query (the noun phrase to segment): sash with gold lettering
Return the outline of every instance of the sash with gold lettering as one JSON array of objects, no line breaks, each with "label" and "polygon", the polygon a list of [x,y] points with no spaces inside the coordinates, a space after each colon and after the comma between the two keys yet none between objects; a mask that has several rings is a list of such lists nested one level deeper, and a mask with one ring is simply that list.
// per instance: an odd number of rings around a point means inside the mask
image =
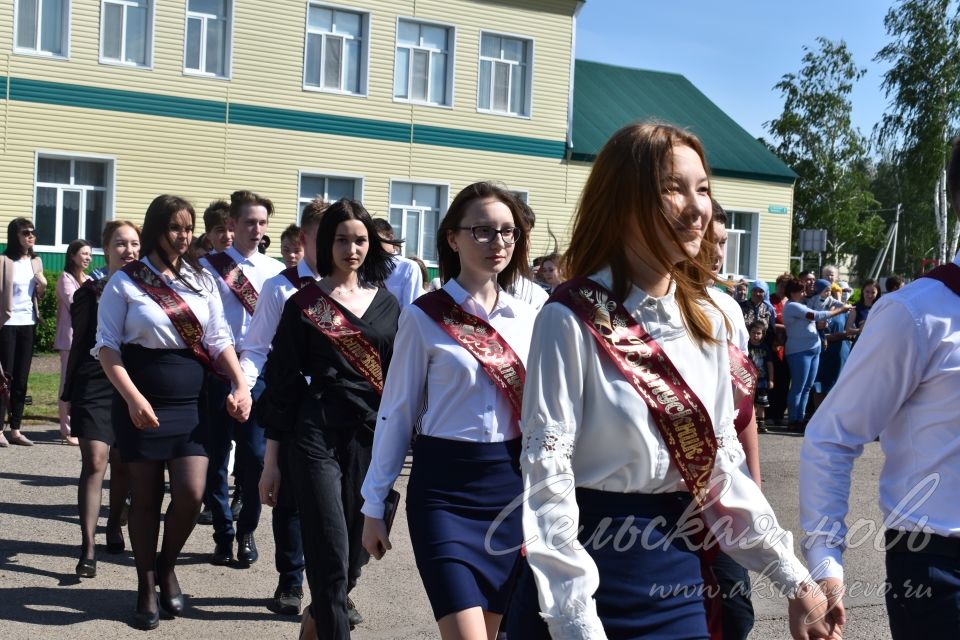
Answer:
[{"label": "sash with gold lettering", "polygon": [[413,303],[422,310],[459,344],[465,348],[479,363],[487,375],[502,391],[510,404],[513,415],[519,422],[521,414],[521,404],[525,379],[525,368],[519,357],[510,346],[489,323],[463,310],[445,290],[439,289],[417,298]]},{"label": "sash with gold lettering", "polygon": [[202,343],[203,329],[199,321],[187,303],[170,287],[166,283],[162,277],[157,275],[144,263],[138,260],[130,263],[122,269],[138,288],[161,307],[177,332],[197,359],[209,370],[216,373],[211,359]]},{"label": "sash with gold lettering", "polygon": [[286,269],[280,273],[297,289],[302,289],[307,285],[315,281],[315,279],[311,277],[303,277],[299,276],[298,266],[294,266]]},{"label": "sash with gold lettering", "polygon": [[238,264],[224,251],[206,256],[207,260],[216,273],[221,277],[228,287],[232,291],[249,315],[253,316],[258,299],[258,293],[251,282],[245,275]]},{"label": "sash with gold lettering", "polygon": [[734,405],[738,412],[735,421],[735,429],[738,434],[749,424],[753,414],[753,402],[756,385],[759,376],[757,370],[749,356],[732,343],[728,341],[728,352],[730,364],[730,371],[733,384],[733,395]]},{"label": "sash with gold lettering", "polygon": [[645,401],[667,447],[690,491],[699,504],[704,504],[718,446],[712,422],[702,402],[689,387],[661,347],[633,318],[605,287],[585,277],[579,277],[565,283],[556,289],[550,301],[562,303],[573,311],[586,325],[602,349]]},{"label": "sash with gold lettering", "polygon": [[319,285],[305,287],[296,292],[292,297],[310,323],[329,339],[336,349],[347,361],[374,389],[378,394],[382,395],[384,382],[382,366],[378,349],[363,335],[361,331],[352,325],[337,305],[319,286]]}]

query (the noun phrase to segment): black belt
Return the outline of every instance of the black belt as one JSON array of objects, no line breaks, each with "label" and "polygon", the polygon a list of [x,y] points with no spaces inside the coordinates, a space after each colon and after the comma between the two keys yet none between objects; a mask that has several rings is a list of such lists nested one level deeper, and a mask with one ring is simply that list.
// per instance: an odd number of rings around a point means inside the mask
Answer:
[{"label": "black belt", "polygon": [[893,530],[885,530],[886,551],[890,552],[915,553],[943,556],[960,559],[960,538],[943,536],[936,534],[929,533]]}]

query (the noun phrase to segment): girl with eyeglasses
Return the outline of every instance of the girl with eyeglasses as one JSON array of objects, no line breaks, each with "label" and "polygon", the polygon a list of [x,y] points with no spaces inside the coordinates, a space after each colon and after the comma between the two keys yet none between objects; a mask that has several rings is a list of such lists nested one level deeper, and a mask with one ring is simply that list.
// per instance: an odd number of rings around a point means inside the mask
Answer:
[{"label": "girl with eyeglasses", "polygon": [[[6,249],[0,257],[0,365],[9,382],[9,403],[0,401],[0,447],[5,447],[10,443],[27,447],[33,444],[20,430],[23,414],[29,374],[31,366],[36,324],[39,319],[39,301],[43,296],[47,285],[41,261],[34,253],[36,237],[33,223],[25,218],[16,218],[9,223]],[[10,439],[3,437],[2,428],[8,403],[9,409]]]},{"label": "girl with eyeglasses", "polygon": [[436,236],[443,288],[423,295],[401,313],[393,360],[380,407],[370,469],[363,484],[364,548],[378,560],[392,547],[384,518],[388,494],[400,472],[414,432],[413,461],[406,497],[407,518],[416,562],[442,638],[496,638],[512,587],[511,577],[522,541],[520,510],[506,508],[523,493],[519,469],[520,438],[519,407],[535,309],[504,291],[527,269],[528,238],[520,207],[510,193],[485,181],[467,186],[454,198]]}]

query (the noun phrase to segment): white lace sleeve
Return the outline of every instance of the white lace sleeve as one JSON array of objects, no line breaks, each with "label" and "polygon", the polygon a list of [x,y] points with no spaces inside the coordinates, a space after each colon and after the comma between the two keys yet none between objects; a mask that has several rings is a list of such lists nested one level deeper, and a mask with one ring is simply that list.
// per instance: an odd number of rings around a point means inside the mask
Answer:
[{"label": "white lace sleeve", "polygon": [[583,335],[579,321],[561,304],[547,304],[539,315],[534,328],[527,368],[521,424],[524,436],[524,452],[521,461],[526,497],[523,513],[523,523],[527,557],[538,589],[540,610],[554,640],[606,640],[598,614],[593,596],[600,583],[596,565],[577,540],[579,513],[576,500],[573,464],[578,426],[582,416],[583,380],[584,339],[592,339]]}]

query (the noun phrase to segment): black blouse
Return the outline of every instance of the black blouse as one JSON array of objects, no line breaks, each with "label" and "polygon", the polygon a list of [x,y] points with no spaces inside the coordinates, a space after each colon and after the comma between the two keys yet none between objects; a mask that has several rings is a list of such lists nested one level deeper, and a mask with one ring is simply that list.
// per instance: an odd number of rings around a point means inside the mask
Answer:
[{"label": "black blouse", "polygon": [[82,286],[74,292],[73,301],[70,308],[73,336],[66,369],[65,382],[61,398],[65,402],[81,401],[83,394],[79,393],[77,398],[73,398],[75,382],[84,381],[84,389],[92,382],[102,380],[108,387],[110,383],[99,362],[89,353],[96,343],[97,319],[99,301],[97,293],[91,286]]},{"label": "black blouse", "polygon": [[[316,429],[366,429],[372,437],[381,397],[358,371],[354,369],[332,344],[304,315],[295,301],[291,299],[286,302],[264,371],[265,390],[257,402],[257,411],[268,438],[279,441],[293,435],[302,440],[310,438],[310,431]],[[367,310],[360,319],[334,300],[338,308],[347,318],[379,352],[384,378],[387,372],[393,349],[400,309],[396,298],[384,288],[379,288]],[[308,387],[305,377],[311,380]]]}]

